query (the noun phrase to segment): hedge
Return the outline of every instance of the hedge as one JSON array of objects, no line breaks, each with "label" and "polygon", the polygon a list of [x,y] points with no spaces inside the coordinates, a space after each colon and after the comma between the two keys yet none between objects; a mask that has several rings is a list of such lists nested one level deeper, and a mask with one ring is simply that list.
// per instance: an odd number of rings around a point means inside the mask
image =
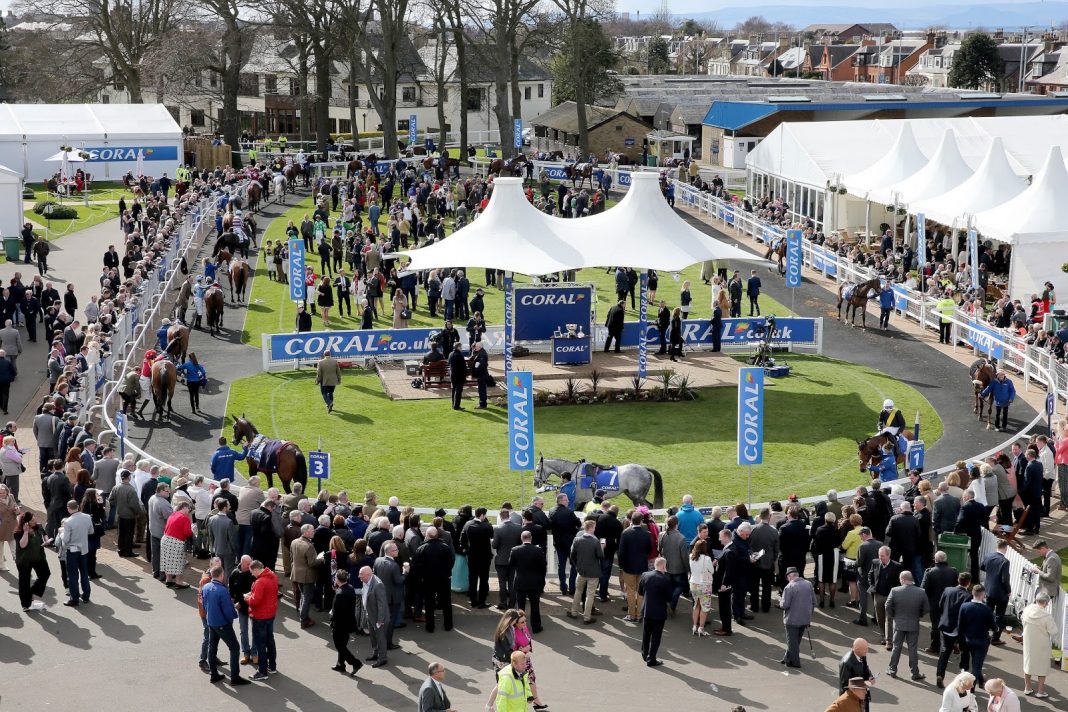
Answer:
[{"label": "hedge", "polygon": [[71,206],[61,205],[52,200],[38,201],[33,208],[33,212],[39,215],[45,215],[45,206],[52,205],[52,211],[50,215],[45,216],[49,219],[76,219],[78,216],[77,210]]}]

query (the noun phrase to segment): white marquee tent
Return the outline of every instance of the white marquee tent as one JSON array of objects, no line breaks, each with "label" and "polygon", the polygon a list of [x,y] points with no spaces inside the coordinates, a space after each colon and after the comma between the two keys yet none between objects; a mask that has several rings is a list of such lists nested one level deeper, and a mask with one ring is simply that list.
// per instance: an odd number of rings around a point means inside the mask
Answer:
[{"label": "white marquee tent", "polygon": [[48,160],[65,146],[73,147],[75,153],[86,152],[91,155],[82,167],[98,180],[116,180],[136,166],[136,154],[139,149],[145,152],[147,172],[154,177],[166,172],[172,175],[183,159],[183,142],[181,130],[164,105],[155,104],[112,105],[108,104],[2,104],[0,108],[0,163],[20,173],[26,181],[39,182],[57,172],[58,166]]},{"label": "white marquee tent", "polygon": [[895,201],[911,206],[913,201],[931,196],[938,196],[958,186],[974,174],[973,170],[964,160],[960,153],[953,129],[947,127],[941,144],[927,164],[908,179],[891,186],[883,191],[875,191],[869,199],[891,202]]},{"label": "white marquee tent", "polygon": [[850,193],[863,197],[871,201],[887,203],[892,201],[889,190],[901,182],[913,176],[928,164],[928,158],[917,144],[910,123],[906,122],[901,128],[893,145],[883,157],[868,168],[844,179],[844,185]]},{"label": "white marquee tent", "polygon": [[962,226],[966,216],[997,206],[1015,197],[1027,187],[1027,182],[1014,171],[1005,152],[1002,139],[995,136],[980,166],[968,179],[951,190],[909,203],[909,209],[917,213],[923,213],[930,219],[950,226],[956,221]]},{"label": "white marquee tent", "polygon": [[1060,268],[1068,251],[1068,184],[1068,174],[1061,148],[1053,145],[1049,150],[1046,163],[1028,188],[999,206],[977,214],[974,220],[976,229],[985,236],[992,236],[1013,246],[1013,258],[1011,263],[1010,282],[1013,293],[1020,298],[1041,293],[1044,281],[1062,282],[1064,275]]},{"label": "white marquee tent", "polygon": [[521,178],[497,178],[486,210],[480,217],[448,238],[429,247],[401,252],[411,257],[410,269],[419,270],[460,265],[499,269],[532,275],[589,267],[624,266],[670,271],[678,271],[698,262],[709,260],[760,261],[750,253],[715,239],[687,223],[668,206],[660,191],[656,173],[632,173],[630,190],[618,205],[597,215],[578,219],[551,217],[535,209],[523,195]]},{"label": "white marquee tent", "polygon": [[21,177],[18,173],[0,164],[0,235],[5,236],[18,235],[24,223],[23,202],[22,194],[23,184]]}]

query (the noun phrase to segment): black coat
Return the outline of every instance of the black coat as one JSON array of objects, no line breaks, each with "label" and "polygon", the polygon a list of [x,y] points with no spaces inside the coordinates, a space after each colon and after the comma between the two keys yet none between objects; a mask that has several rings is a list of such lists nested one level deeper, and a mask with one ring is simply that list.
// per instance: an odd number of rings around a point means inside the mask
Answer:
[{"label": "black coat", "polygon": [[840,660],[838,673],[839,675],[839,692],[845,692],[848,686],[850,678],[859,677],[869,681],[873,676],[865,658],[857,658],[854,654],[852,650],[848,650]]},{"label": "black coat", "polygon": [[547,566],[545,553],[540,547],[532,544],[522,544],[511,549],[509,559],[510,564],[514,571],[514,587],[516,591],[540,593],[544,590]]},{"label": "black coat", "polygon": [[932,610],[938,610],[938,605],[946,589],[956,586],[959,572],[953,567],[945,563],[937,563],[925,571],[922,583],[922,587],[927,594]]},{"label": "black coat", "polygon": [[609,333],[615,335],[621,334],[624,327],[625,309],[616,304],[609,309],[605,325]]},{"label": "black coat", "polygon": [[885,566],[877,559],[872,564],[869,573],[869,592],[884,596],[888,596],[891,590],[900,585],[900,573],[904,570],[901,564],[891,559]]},{"label": "black coat", "polygon": [[784,563],[788,566],[796,566],[803,565],[810,546],[811,539],[809,531],[801,519],[788,520],[779,528],[780,555]]},{"label": "black coat", "polygon": [[986,525],[988,521],[988,513],[986,507],[974,499],[965,503],[959,511],[954,532],[968,535],[975,542],[981,541],[981,531]]},{"label": "black coat", "polygon": [[577,515],[567,507],[558,505],[551,510],[548,516],[551,524],[551,529],[555,548],[570,551],[572,543],[582,525]]},{"label": "black coat", "polygon": [[449,356],[448,360],[449,366],[450,380],[454,383],[464,383],[467,378],[467,365],[465,357],[461,351],[453,351]]},{"label": "black coat", "polygon": [[278,554],[280,538],[275,532],[271,513],[261,507],[250,513],[250,520],[252,536],[251,549],[250,553],[254,559],[262,561],[269,561],[276,558]]},{"label": "black coat", "polygon": [[673,585],[667,574],[659,571],[654,570],[645,572],[639,579],[638,590],[639,595],[643,596],[642,614],[644,618],[651,621],[666,620],[668,607],[671,597]]},{"label": "black coat", "polygon": [[487,563],[493,559],[492,542],[494,530],[491,523],[479,519],[474,519],[466,524],[461,532],[460,537],[461,546],[466,550],[468,558],[470,564],[481,563]]},{"label": "black coat", "polygon": [[888,524],[885,537],[885,542],[891,549],[891,557],[896,560],[901,561],[907,566],[911,568],[912,558],[918,552],[920,540],[920,526],[915,517],[910,513],[895,514]]},{"label": "black coat", "polygon": [[618,553],[618,562],[621,570],[627,573],[636,574],[645,572],[648,568],[648,558],[652,548],[652,542],[648,531],[643,527],[636,527],[632,526],[622,531]]},{"label": "black coat", "polygon": [[412,564],[414,571],[424,585],[447,581],[451,578],[455,555],[453,548],[440,539],[430,539],[418,547],[413,557]]},{"label": "black coat", "polygon": [[531,533],[532,543],[546,551],[548,539],[546,530],[540,525],[533,522],[523,524],[522,531],[527,531]]},{"label": "black coat", "polygon": [[347,583],[337,589],[334,600],[331,619],[334,631],[342,635],[349,635],[357,629],[355,611],[355,607],[357,595],[355,589]]}]

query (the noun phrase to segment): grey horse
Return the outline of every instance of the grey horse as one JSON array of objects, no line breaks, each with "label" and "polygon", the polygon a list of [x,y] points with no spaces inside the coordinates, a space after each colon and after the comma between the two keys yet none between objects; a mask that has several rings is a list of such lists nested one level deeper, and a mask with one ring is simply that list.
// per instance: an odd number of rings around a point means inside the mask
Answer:
[{"label": "grey horse", "polygon": [[[663,491],[661,474],[655,469],[642,465],[630,463],[614,467],[617,474],[614,488],[605,488],[607,497],[611,497],[619,493],[625,494],[635,506],[644,505],[660,509],[663,505]],[[535,489],[543,490],[550,487],[550,477],[570,473],[576,485],[576,497],[575,508],[579,509],[592,500],[595,487],[581,487],[580,475],[584,465],[589,464],[600,470],[609,469],[583,460],[577,462],[564,459],[539,457],[534,480]],[[647,496],[651,486],[654,490],[654,501],[649,503]]]}]

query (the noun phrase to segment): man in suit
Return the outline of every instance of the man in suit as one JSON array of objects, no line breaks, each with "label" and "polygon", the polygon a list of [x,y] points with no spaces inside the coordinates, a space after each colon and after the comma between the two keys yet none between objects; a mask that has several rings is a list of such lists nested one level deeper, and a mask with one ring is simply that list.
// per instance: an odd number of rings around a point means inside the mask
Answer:
[{"label": "man in suit", "polygon": [[428,666],[428,677],[421,686],[419,694],[418,712],[456,712],[452,707],[443,685],[446,670],[444,664],[438,661],[433,661]]},{"label": "man in suit", "polygon": [[643,659],[650,668],[664,664],[657,656],[673,588],[670,577],[666,574],[667,560],[663,557],[657,557],[654,562],[654,570],[643,573],[638,581],[637,590],[643,601],[642,608],[643,626],[641,650]]},{"label": "man in suit", "polygon": [[997,622],[993,612],[985,602],[986,593],[983,585],[977,583],[972,589],[972,600],[963,604],[960,608],[958,623],[958,639],[962,648],[966,647],[971,658],[970,672],[975,676],[977,685],[981,686],[984,682],[983,667],[990,643],[989,633],[997,631]]},{"label": "man in suit", "polygon": [[[943,680],[950,656],[958,646],[959,634],[958,626],[960,608],[971,599],[970,587],[972,578],[968,572],[960,572],[957,579],[957,586],[945,589],[938,604],[941,612],[937,627],[940,635],[941,650],[938,659],[936,673],[936,685],[941,689],[943,685]],[[961,670],[968,669],[970,657],[966,646],[959,645]]]},{"label": "man in suit", "polygon": [[[840,659],[838,671],[839,677],[839,693],[845,693],[848,689],[850,680],[856,678],[862,679],[868,687],[874,686],[876,680],[867,663],[868,647],[867,641],[862,638],[857,638],[853,642],[850,650]],[[870,702],[870,690],[865,696],[865,709],[868,709]]]},{"label": "man in suit", "polygon": [[1043,464],[1038,458],[1038,451],[1033,447],[1028,447],[1025,453],[1026,465],[1024,469],[1022,479],[1017,479],[1023,483],[1018,489],[1019,495],[1024,505],[1028,510],[1027,520],[1023,527],[1025,534],[1035,535],[1039,534],[1042,511],[1043,483]]},{"label": "man in suit", "polygon": [[985,572],[986,603],[994,613],[998,626],[991,640],[991,645],[998,646],[1005,644],[1001,639],[1001,632],[1004,627],[1004,618],[1011,593],[1010,563],[1005,554],[1008,548],[1008,542],[1000,539],[997,544],[996,551],[988,556],[981,565],[981,570]]},{"label": "man in suit", "polygon": [[462,550],[467,552],[469,573],[468,586],[468,595],[472,608],[487,608],[489,568],[493,559],[492,541],[494,534],[494,529],[487,519],[487,508],[480,507],[475,510],[475,518],[465,524],[460,533],[460,545]]},{"label": "man in suit", "polygon": [[934,564],[925,571],[921,586],[928,598],[931,627],[931,640],[930,645],[925,652],[933,654],[939,654],[941,646],[941,638],[939,630],[939,621],[942,615],[941,602],[942,596],[945,590],[954,586],[957,582],[959,573],[955,568],[948,565],[947,556],[944,551],[937,551],[934,556]]},{"label": "man in suit", "polygon": [[616,353],[620,353],[620,341],[623,329],[625,317],[625,300],[621,299],[609,309],[605,323],[608,333],[605,343],[604,351],[608,353],[614,339]]},{"label": "man in suit", "polygon": [[739,271],[736,269],[727,286],[730,302],[729,317],[734,318],[741,316],[741,303],[743,291],[743,286]]},{"label": "man in suit", "polygon": [[887,618],[892,621],[894,626],[893,649],[887,669],[888,675],[896,678],[898,665],[903,645],[907,643],[910,669],[914,681],[924,680],[925,676],[919,672],[918,662],[920,622],[930,609],[926,593],[916,585],[912,573],[906,570],[899,574],[900,585],[892,589],[886,600],[885,607]]},{"label": "man in suit", "polygon": [[628,622],[638,622],[638,618],[641,601],[638,586],[640,576],[648,570],[648,557],[652,550],[652,545],[649,533],[643,524],[643,515],[636,511],[631,517],[631,525],[621,534],[618,552],[618,561],[623,585],[626,590],[627,602],[627,614],[623,619]]},{"label": "man in suit", "polygon": [[357,630],[355,610],[356,596],[355,590],[349,583],[349,573],[344,569],[338,569],[336,577],[337,587],[331,612],[332,630],[332,637],[338,656],[336,665],[331,669],[344,673],[346,672],[346,664],[351,664],[352,669],[349,675],[354,678],[363,664],[349,649],[348,645],[352,634]]},{"label": "man in suit", "polygon": [[750,548],[755,551],[763,551],[763,555],[754,563],[751,585],[750,608],[753,613],[758,612],[758,608],[765,613],[769,612],[771,607],[771,590],[775,576],[774,567],[779,555],[779,532],[770,523],[770,509],[764,507],[759,514],[759,521],[753,529],[750,539]]},{"label": "man in suit", "polygon": [[334,405],[334,390],[341,382],[341,370],[339,365],[328,348],[324,353],[317,365],[316,376],[316,384],[320,386],[321,393],[328,413],[332,412]]},{"label": "man in suit", "polygon": [[722,553],[717,560],[713,576],[713,587],[717,595],[721,626],[712,632],[716,636],[732,636],[733,609],[732,611],[733,587],[739,580],[739,572],[738,553],[732,542],[731,531],[722,528],[718,533],[719,546]]},{"label": "man in suit", "polygon": [[1050,548],[1046,541],[1037,541],[1034,546],[1034,550],[1043,557],[1042,565],[1033,569],[1039,576],[1041,590],[1045,591],[1054,601],[1060,589],[1062,574],[1062,562],[1058,554]]},{"label": "man in suit", "polygon": [[365,566],[360,569],[358,576],[363,585],[362,594],[363,602],[369,625],[372,645],[372,655],[366,659],[373,662],[372,667],[377,668],[387,665],[388,647],[387,638],[390,622],[390,609],[388,596],[385,584],[374,574],[371,567]]},{"label": "man in suit", "polygon": [[779,529],[779,548],[780,556],[778,564],[779,577],[777,584],[780,590],[786,586],[785,573],[787,568],[794,567],[803,572],[805,568],[806,558],[811,542],[811,535],[808,528],[801,519],[798,505],[792,505],[787,508],[786,520]]},{"label": "man in suit", "polygon": [[531,532],[521,532],[521,545],[512,548],[509,554],[509,567],[513,573],[515,607],[524,611],[528,599],[530,603],[530,615],[531,629],[534,634],[541,632],[540,597],[544,589],[547,568],[545,552],[539,547],[533,544]]},{"label": "man in suit", "polygon": [[449,371],[451,387],[452,406],[454,410],[461,410],[465,409],[461,405],[463,389],[467,379],[467,363],[460,344],[456,344],[448,358]]},{"label": "man in suit", "polygon": [[979,551],[982,541],[982,531],[988,523],[988,509],[974,498],[974,493],[969,489],[962,495],[962,504],[954,529],[954,533],[965,534],[970,537],[969,557],[970,561],[969,570],[973,581],[979,581]]},{"label": "man in suit", "polygon": [[760,279],[757,275],[756,270],[752,270],[751,275],[746,284],[746,294],[749,301],[750,317],[754,316],[754,309],[757,317],[761,314],[758,300],[762,284]]},{"label": "man in suit", "polygon": [[[405,594],[406,563],[402,566],[397,560],[399,549],[398,545],[395,541],[391,540],[381,544],[381,555],[375,561],[373,567],[373,573],[385,586],[387,602],[389,610],[385,650],[393,650],[400,647],[394,643],[393,636],[395,625],[404,602]],[[384,650],[379,657],[384,660],[386,654]]]},{"label": "man in suit", "polygon": [[891,559],[890,548],[884,545],[879,548],[877,560],[873,561],[869,569],[868,582],[868,590],[874,596],[876,617],[881,636],[881,641],[888,651],[892,649],[889,641],[892,637],[892,631],[885,607],[886,600],[892,590],[899,581],[899,577],[903,569],[899,563]]},{"label": "man in suit", "polygon": [[436,527],[431,526],[427,529],[426,540],[413,554],[413,565],[422,584],[427,633],[433,633],[435,628],[435,608],[442,608],[445,631],[452,630],[451,575],[455,557],[454,548],[442,540]]},{"label": "man in suit", "polygon": [[947,483],[943,482],[939,484],[937,499],[934,503],[932,518],[932,523],[936,536],[946,532],[953,532],[961,505],[960,499],[949,492]]},{"label": "man in suit", "polygon": [[490,374],[488,370],[488,354],[484,348],[481,341],[475,341],[472,345],[472,354],[471,371],[472,377],[476,380],[479,403],[477,409],[486,409],[488,397],[487,389],[490,382]]},{"label": "man in suit", "polygon": [[919,523],[913,515],[911,506],[908,501],[900,503],[897,514],[891,517],[887,527],[884,542],[891,548],[891,558],[900,563],[904,569],[913,573],[914,580],[922,574],[922,569],[918,559],[918,553],[920,538],[920,528]]},{"label": "man in suit", "polygon": [[868,590],[868,577],[872,563],[878,559],[878,552],[883,543],[874,538],[870,528],[862,527],[858,533],[862,543],[858,549],[857,560],[857,569],[859,596],[859,610],[858,617],[852,623],[863,626],[868,626],[868,609],[870,601],[870,594]]},{"label": "man in suit", "polygon": [[511,511],[507,509],[501,509],[498,516],[498,523],[494,530],[491,543],[494,554],[494,564],[499,586],[499,602],[497,606],[497,610],[506,610],[514,606],[515,598],[513,585],[514,575],[510,562],[510,554],[512,549],[521,544],[521,526],[511,521]]},{"label": "man in suit", "polygon": [[811,582],[800,576],[797,568],[791,567],[786,572],[788,583],[782,593],[780,606],[783,610],[783,620],[787,635],[787,650],[780,662],[789,667],[800,668],[800,645],[802,636],[811,623],[812,613],[816,606],[816,596]]}]

